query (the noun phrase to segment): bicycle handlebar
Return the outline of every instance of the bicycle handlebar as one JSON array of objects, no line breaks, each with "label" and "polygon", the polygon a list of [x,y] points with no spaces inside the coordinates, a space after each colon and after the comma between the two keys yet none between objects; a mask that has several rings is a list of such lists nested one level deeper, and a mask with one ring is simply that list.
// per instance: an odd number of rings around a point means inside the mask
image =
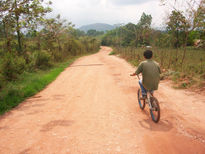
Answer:
[{"label": "bicycle handlebar", "polygon": [[130,76],[135,76],[136,75],[138,77],[139,81],[140,79],[139,75],[133,74],[130,74]]}]

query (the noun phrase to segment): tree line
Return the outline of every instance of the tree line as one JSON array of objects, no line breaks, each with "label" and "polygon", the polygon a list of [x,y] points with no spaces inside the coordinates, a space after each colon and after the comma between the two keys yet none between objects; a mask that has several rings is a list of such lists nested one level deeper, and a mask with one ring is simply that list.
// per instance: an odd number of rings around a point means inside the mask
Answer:
[{"label": "tree line", "polygon": [[152,18],[151,14],[143,13],[137,23],[129,23],[125,25],[119,27],[106,33],[102,38],[102,44],[104,45],[113,46],[115,52],[132,63],[137,66],[143,59],[143,51],[147,48],[153,48],[154,54],[154,59],[159,62],[161,67],[166,70],[165,74],[172,75],[174,80],[180,80],[186,83],[182,83],[182,87],[196,83],[200,86],[204,86],[205,74],[205,6],[205,0],[200,0],[196,1],[192,0],[183,1],[185,3],[184,6],[177,7],[182,1],[177,0],[173,1],[161,0],[162,5],[168,5],[172,10],[167,16],[164,28],[158,29],[152,27]]},{"label": "tree line", "polygon": [[0,77],[1,83],[18,79],[19,75],[26,71],[30,72],[34,71],[38,69],[46,69],[52,66],[56,62],[60,62],[64,60],[69,57],[91,52],[97,51],[99,47],[99,42],[96,38],[89,36],[78,30],[73,27],[76,26],[69,22],[64,19],[62,19],[60,15],[50,18],[46,16],[52,11],[51,7],[52,3],[51,1],[41,0],[1,0],[0,3]]},{"label": "tree line", "polygon": [[[105,34],[102,40],[102,44],[106,45],[125,46],[131,46],[135,47],[148,46],[153,45],[159,47],[171,47],[176,48],[188,46],[193,46],[196,39],[200,39],[204,43],[205,37],[205,1],[201,0],[196,5],[196,1],[192,6],[192,0],[190,0],[189,4],[187,9],[182,11],[181,9],[174,8],[167,17],[166,23],[166,27],[162,29],[156,29],[151,27],[152,20],[152,16],[149,14],[143,13],[140,19],[137,24],[129,23],[123,26],[117,28]],[[205,44],[201,44],[201,47],[204,47]],[[162,1],[162,2],[166,4],[166,1]]]},{"label": "tree line", "polygon": [[[123,26],[117,28],[107,33],[103,36],[102,43],[104,45],[111,45],[121,47],[119,46],[125,47],[129,46],[134,47],[138,47],[153,46],[163,48],[173,48],[177,49],[179,48],[183,48],[183,55],[181,63],[183,64],[186,54],[187,46],[193,46],[195,42],[199,41],[198,42],[197,46],[201,48],[205,48],[205,0],[201,0],[197,3],[194,1],[190,0],[185,11],[183,11],[174,7],[173,8],[172,12],[168,15],[166,23],[166,28],[164,29],[158,30],[151,27],[152,20],[152,16],[149,14],[143,13],[138,23],[137,24],[129,23]],[[166,4],[166,1],[162,1],[162,2]]]}]

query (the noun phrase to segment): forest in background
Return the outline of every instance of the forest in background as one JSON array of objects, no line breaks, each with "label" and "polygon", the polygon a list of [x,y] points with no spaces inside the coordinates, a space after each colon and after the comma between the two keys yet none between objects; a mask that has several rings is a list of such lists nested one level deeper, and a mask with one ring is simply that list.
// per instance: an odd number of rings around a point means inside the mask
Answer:
[{"label": "forest in background", "polygon": [[[113,30],[107,32],[102,38],[102,45],[113,46],[114,50],[113,54],[118,54],[122,57],[126,59],[136,66],[143,60],[143,51],[147,49],[153,50],[154,54],[154,58],[160,65],[163,71],[162,78],[170,78],[176,82],[178,87],[182,88],[193,87],[193,86],[204,88],[205,86],[205,0],[201,0],[198,2],[191,0],[187,0],[185,4],[186,8],[178,8],[174,6],[180,3],[176,0],[175,5],[171,5],[172,11],[168,15],[166,21],[166,29],[160,30],[155,29],[151,27],[152,21],[152,16],[149,14],[143,13],[138,23],[137,24],[131,23],[121,26]],[[162,5],[170,5],[166,0],[161,1]]]}]

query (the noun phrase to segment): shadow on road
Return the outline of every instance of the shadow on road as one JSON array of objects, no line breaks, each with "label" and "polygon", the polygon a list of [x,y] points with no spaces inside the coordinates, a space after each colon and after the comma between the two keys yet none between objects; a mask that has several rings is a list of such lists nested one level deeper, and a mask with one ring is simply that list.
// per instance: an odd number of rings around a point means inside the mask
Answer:
[{"label": "shadow on road", "polygon": [[105,64],[86,64],[84,65],[72,65],[69,67],[79,67],[92,66],[101,66]]},{"label": "shadow on road", "polygon": [[144,115],[145,113],[146,115],[148,118],[149,119],[144,119],[140,121],[139,122],[139,123],[142,127],[151,131],[164,131],[162,132],[170,131],[173,127],[173,125],[170,121],[161,119],[160,120],[158,123],[154,123],[151,118],[150,113],[147,111],[143,111]]},{"label": "shadow on road", "polygon": [[46,132],[52,130],[53,128],[58,126],[65,127],[71,126],[74,122],[69,120],[53,120],[55,121],[51,121],[43,126],[41,130],[42,132]]}]

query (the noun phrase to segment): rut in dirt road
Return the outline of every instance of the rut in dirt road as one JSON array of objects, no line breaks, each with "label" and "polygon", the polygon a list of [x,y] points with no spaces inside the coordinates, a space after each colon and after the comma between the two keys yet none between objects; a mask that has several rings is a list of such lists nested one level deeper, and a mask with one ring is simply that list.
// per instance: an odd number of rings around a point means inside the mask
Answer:
[{"label": "rut in dirt road", "polygon": [[147,106],[145,111],[141,111],[137,102],[137,93],[138,83],[137,79],[129,76],[135,69],[122,59],[114,56],[108,56],[112,48],[102,47],[99,53],[93,55],[80,58],[63,72],[62,72],[58,78],[45,89],[33,97],[28,99],[10,112],[1,117],[0,122],[0,154],[17,154],[30,153],[35,154],[54,153],[59,154],[70,153],[79,154],[77,153],[90,154],[103,153],[141,154],[145,153],[156,154],[173,154],[191,153],[205,154],[205,119],[203,115],[205,108],[205,96],[191,96],[192,93],[171,89],[168,82],[162,82],[156,96],[159,99],[162,113],[161,119],[158,124],[153,123],[150,117]]}]

